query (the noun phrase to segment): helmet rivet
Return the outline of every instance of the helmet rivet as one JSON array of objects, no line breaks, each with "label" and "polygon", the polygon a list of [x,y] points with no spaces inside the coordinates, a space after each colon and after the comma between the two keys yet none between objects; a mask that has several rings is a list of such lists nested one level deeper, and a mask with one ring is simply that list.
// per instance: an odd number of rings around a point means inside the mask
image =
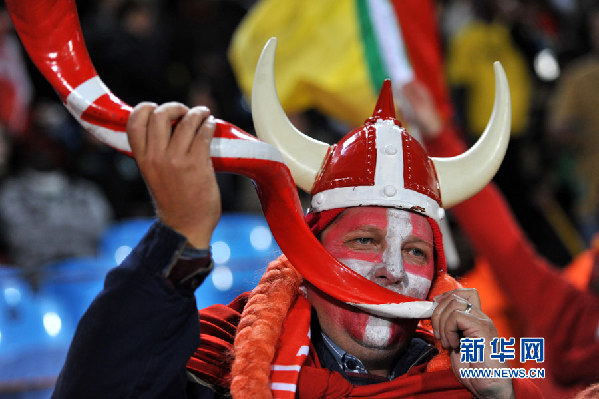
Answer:
[{"label": "helmet rivet", "polygon": [[314,196],[314,200],[316,204],[321,205],[324,201],[324,195],[321,193],[319,193]]},{"label": "helmet rivet", "polygon": [[388,185],[384,187],[384,195],[388,197],[393,197],[396,193],[397,191],[395,187],[391,185]]},{"label": "helmet rivet", "polygon": [[385,154],[390,155],[395,155],[397,152],[397,148],[394,146],[389,144],[384,147],[384,150]]}]

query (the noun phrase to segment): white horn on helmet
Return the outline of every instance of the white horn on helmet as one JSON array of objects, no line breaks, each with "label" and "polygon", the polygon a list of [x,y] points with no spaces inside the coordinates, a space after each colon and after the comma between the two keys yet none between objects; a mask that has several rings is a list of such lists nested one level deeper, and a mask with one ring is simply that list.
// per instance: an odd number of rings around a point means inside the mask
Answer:
[{"label": "white horn on helmet", "polygon": [[[431,157],[435,167],[439,183],[442,207],[449,208],[476,194],[493,178],[503,160],[509,140],[511,121],[511,106],[509,88],[504,71],[499,62],[495,62],[495,100],[492,114],[485,130],[479,139],[469,150],[458,156],[445,158]],[[263,50],[257,66],[252,95],[252,112],[256,132],[259,138],[275,146],[282,154],[297,185],[305,191],[310,192],[324,160],[330,148],[328,144],[312,139],[295,128],[288,119],[280,104],[276,90],[274,78],[274,57],[276,45],[276,38],[270,38]]]},{"label": "white horn on helmet", "polygon": [[494,65],[495,79],[495,98],[493,110],[487,126],[478,141],[467,151],[460,155],[453,157],[440,158],[432,157],[438,177],[443,208],[449,208],[467,199],[477,193],[489,183],[497,171],[504,157],[509,140],[511,124],[511,104],[509,87],[505,73],[500,63],[495,61]]},{"label": "white horn on helmet", "polygon": [[276,47],[276,38],[271,38],[265,46],[260,57],[257,65],[253,84],[251,105],[253,121],[257,136],[262,140],[275,146],[281,153],[297,185],[306,192],[310,193],[322,164],[329,150],[330,146],[306,135],[293,126],[281,106],[277,95],[274,77],[274,59]]}]

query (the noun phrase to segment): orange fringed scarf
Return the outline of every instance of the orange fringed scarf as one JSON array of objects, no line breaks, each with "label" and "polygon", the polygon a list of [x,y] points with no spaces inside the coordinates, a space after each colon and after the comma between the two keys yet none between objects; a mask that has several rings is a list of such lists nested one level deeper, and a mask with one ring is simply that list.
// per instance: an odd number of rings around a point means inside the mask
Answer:
[{"label": "orange fringed scarf", "polygon": [[265,392],[270,392],[269,384],[270,368],[281,333],[282,325],[297,297],[302,279],[285,257],[281,256],[270,264],[257,286],[252,292],[242,313],[234,343],[234,358],[231,369],[231,383],[230,390],[233,397],[237,399],[247,398],[251,399],[267,397]]},{"label": "orange fringed scarf", "polygon": [[[285,391],[277,390],[271,392],[271,377],[279,378],[280,383],[293,384],[305,380],[305,376],[300,376],[299,367],[308,354],[303,347],[309,344],[310,307],[306,300],[298,294],[302,278],[285,257],[281,257],[271,263],[258,285],[249,295],[242,296],[228,306],[218,305],[200,311],[201,329],[201,345],[188,362],[188,369],[200,379],[216,388],[229,389],[234,399],[282,397]],[[425,374],[434,380],[447,382],[446,387],[462,390],[452,374],[449,357],[438,341],[433,341],[439,352],[426,366],[419,379]],[[429,299],[460,286],[455,280],[443,273],[434,280],[429,295]],[[425,339],[432,340],[430,321],[424,320],[420,325],[417,333]],[[390,383],[375,384],[381,389],[397,393]],[[289,364],[288,358],[302,355],[295,364]],[[305,371],[312,374],[318,368],[307,367]],[[347,395],[361,395],[362,388]],[[272,365],[286,366],[272,371]],[[305,363],[315,363],[313,355]],[[413,397],[416,392],[406,392],[407,397]],[[406,386],[419,386],[414,380]],[[290,384],[274,386],[291,388]],[[333,378],[330,383],[342,382]],[[314,374],[311,379],[316,380]]]}]

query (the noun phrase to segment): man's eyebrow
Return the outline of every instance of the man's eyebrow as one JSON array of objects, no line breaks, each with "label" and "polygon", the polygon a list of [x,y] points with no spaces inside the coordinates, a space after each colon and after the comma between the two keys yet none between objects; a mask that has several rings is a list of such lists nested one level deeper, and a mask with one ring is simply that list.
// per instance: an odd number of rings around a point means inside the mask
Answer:
[{"label": "man's eyebrow", "polygon": [[405,243],[422,243],[431,247],[433,247],[433,242],[418,236],[411,234],[412,235],[408,236],[404,242]]},{"label": "man's eyebrow", "polygon": [[348,233],[361,231],[365,231],[372,232],[376,231],[378,232],[384,230],[384,229],[378,226],[374,225],[359,225],[361,226],[357,226],[348,232]]}]

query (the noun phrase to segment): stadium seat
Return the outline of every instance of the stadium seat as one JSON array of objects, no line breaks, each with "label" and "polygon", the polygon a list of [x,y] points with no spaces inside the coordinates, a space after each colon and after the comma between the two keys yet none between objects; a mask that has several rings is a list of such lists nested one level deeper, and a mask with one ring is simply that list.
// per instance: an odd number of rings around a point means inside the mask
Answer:
[{"label": "stadium seat", "polygon": [[82,258],[71,258],[49,264],[45,268],[44,278],[40,287],[41,292],[50,296],[61,302],[68,310],[73,320],[79,320],[97,294],[102,290],[106,274],[112,268],[116,266],[115,262],[106,258],[84,257]]},{"label": "stadium seat", "polygon": [[99,244],[98,253],[98,257],[104,258],[112,262],[116,265],[120,264],[129,253],[137,244],[147,231],[155,219],[151,218],[142,218],[120,221],[109,226],[103,233]]},{"label": "stadium seat", "polygon": [[255,287],[267,266],[268,262],[279,256],[281,252],[271,234],[263,215],[230,213],[223,214],[214,232],[211,243],[212,253],[214,261],[214,270],[204,283],[196,292],[196,299],[199,309],[217,303],[227,304],[244,291],[249,291]]},{"label": "stadium seat", "polygon": [[0,267],[0,394],[0,398],[4,397],[2,393],[4,387],[17,384],[25,385],[29,382],[33,384],[42,380],[52,381],[58,374],[61,368],[74,332],[74,322],[70,316],[69,312],[56,298],[41,292],[33,292],[28,283],[21,275],[18,269]]}]

